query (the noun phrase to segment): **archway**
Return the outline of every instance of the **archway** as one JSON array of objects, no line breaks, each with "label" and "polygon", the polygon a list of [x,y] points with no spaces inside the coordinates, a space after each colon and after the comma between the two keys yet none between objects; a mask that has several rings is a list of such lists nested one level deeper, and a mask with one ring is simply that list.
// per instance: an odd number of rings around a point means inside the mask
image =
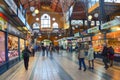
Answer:
[{"label": "archway", "polygon": [[50,44],[51,42],[52,44],[52,41],[48,39],[43,39],[45,40],[41,41],[41,45],[43,42],[44,46],[49,46]]}]

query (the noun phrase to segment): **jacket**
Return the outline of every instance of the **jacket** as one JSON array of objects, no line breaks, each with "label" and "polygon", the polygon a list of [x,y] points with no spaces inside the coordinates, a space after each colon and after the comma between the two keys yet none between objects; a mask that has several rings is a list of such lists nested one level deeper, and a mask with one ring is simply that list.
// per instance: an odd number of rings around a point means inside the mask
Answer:
[{"label": "jacket", "polygon": [[108,55],[108,49],[105,45],[102,52],[102,56],[107,57]]},{"label": "jacket", "polygon": [[94,49],[93,48],[89,48],[87,57],[89,61],[90,60],[93,60],[94,58]]},{"label": "jacket", "polygon": [[85,51],[84,50],[80,50],[80,52],[78,54],[78,59],[81,58],[85,58]]}]

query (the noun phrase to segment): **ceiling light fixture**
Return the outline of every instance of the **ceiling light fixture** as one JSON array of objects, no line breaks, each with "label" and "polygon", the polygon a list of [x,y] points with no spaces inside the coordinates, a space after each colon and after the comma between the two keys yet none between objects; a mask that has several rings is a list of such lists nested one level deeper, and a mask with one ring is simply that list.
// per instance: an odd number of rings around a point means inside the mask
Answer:
[{"label": "ceiling light fixture", "polygon": [[55,18],[52,18],[53,21],[55,21]]},{"label": "ceiling light fixture", "polygon": [[40,13],[39,12],[38,8],[37,10],[36,8],[34,12],[36,13],[34,14],[36,14]]},{"label": "ceiling light fixture", "polygon": [[36,21],[39,21],[39,18],[36,18]]},{"label": "ceiling light fixture", "polygon": [[72,27],[73,30],[76,30],[74,29],[76,28]]},{"label": "ceiling light fixture", "polygon": [[92,19],[92,15],[89,15],[88,18],[89,21],[93,20]]},{"label": "ceiling light fixture", "polygon": [[33,11],[32,16],[36,16],[36,15]]},{"label": "ceiling light fixture", "polygon": [[59,36],[62,36],[60,33]]},{"label": "ceiling light fixture", "polygon": [[77,28],[78,28],[78,25],[74,26]]}]

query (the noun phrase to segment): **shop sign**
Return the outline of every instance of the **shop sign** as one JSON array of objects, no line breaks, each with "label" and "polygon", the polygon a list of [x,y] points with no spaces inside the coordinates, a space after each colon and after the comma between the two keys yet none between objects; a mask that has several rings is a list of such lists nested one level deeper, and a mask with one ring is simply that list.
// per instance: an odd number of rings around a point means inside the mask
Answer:
[{"label": "shop sign", "polygon": [[28,30],[32,32],[32,31],[28,23],[26,23],[26,28],[27,26]]},{"label": "shop sign", "polygon": [[10,24],[8,24],[8,32],[16,35],[20,35],[20,31],[19,31]]},{"label": "shop sign", "polygon": [[23,22],[24,25],[26,21],[21,11],[20,10],[19,8],[18,10],[18,15],[19,19]]},{"label": "shop sign", "polygon": [[87,35],[87,30],[80,33],[83,35]]},{"label": "shop sign", "polygon": [[87,41],[91,41],[91,37],[84,37],[83,40],[83,42]]},{"label": "shop sign", "polygon": [[76,42],[82,42],[83,41],[82,38],[80,38],[76,40],[78,41]]},{"label": "shop sign", "polygon": [[6,30],[7,26],[7,22],[1,17],[0,18],[0,30]]},{"label": "shop sign", "polygon": [[17,13],[17,6],[14,1],[15,0],[4,0],[13,11],[16,15]]},{"label": "shop sign", "polygon": [[114,26],[120,25],[120,20],[118,19],[114,19],[116,20],[113,20],[104,24],[101,25],[101,31],[103,29],[107,29]]},{"label": "shop sign", "polygon": [[76,33],[75,32],[74,37],[79,37],[80,36],[79,33],[80,32]]},{"label": "shop sign", "polygon": [[91,28],[86,31],[89,33],[93,33],[99,31],[99,26],[97,26],[92,28]]}]

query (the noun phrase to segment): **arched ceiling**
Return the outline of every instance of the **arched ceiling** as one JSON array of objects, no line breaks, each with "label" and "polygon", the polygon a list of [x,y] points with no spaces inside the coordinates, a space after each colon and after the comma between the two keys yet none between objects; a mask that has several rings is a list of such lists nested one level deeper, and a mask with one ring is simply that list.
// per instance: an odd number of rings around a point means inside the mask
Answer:
[{"label": "arched ceiling", "polygon": [[[71,17],[71,19],[79,20],[79,19],[81,20],[86,18],[85,11],[85,7],[84,2],[77,0],[19,0],[22,5],[24,8],[25,10],[26,8],[27,15],[27,19],[28,23],[32,25],[35,21],[36,22],[35,18],[38,17],[39,17],[43,14],[46,13],[53,17],[54,15],[56,19],[56,21],[58,24],[60,29],[56,32],[53,32],[53,30],[50,34],[47,30],[45,31],[38,30],[43,34],[41,35],[44,35],[46,37],[48,37],[48,32],[51,36],[52,37],[57,35],[57,37],[59,33],[66,34],[64,30],[65,29],[61,29],[64,27],[64,22],[66,15],[66,14],[68,11],[71,5],[72,6],[73,4],[73,11]],[[41,12],[35,16],[36,17],[32,16],[32,13],[34,13],[30,11],[30,7],[35,7],[35,9],[37,9]],[[37,22],[41,23],[38,21],[37,21]]]},{"label": "arched ceiling", "polygon": [[51,11],[61,13],[63,14],[63,12],[66,12],[71,4],[72,4],[74,0],[20,0],[20,1],[25,9],[27,9],[27,13],[32,13],[30,11],[30,7],[34,6],[36,8],[40,10],[43,9],[51,9]]}]

